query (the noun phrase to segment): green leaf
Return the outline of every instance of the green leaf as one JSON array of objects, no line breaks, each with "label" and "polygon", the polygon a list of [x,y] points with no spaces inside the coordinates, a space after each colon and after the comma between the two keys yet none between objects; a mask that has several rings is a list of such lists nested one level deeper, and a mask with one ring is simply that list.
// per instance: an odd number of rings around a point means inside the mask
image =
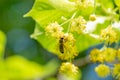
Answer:
[{"label": "green leaf", "polygon": [[40,24],[36,24],[34,33],[30,36],[35,39],[41,44],[42,44],[43,47],[49,51],[55,53],[57,48],[56,49],[57,43],[57,42],[55,38],[50,37],[46,35],[44,29],[40,27],[42,26],[38,25]]},{"label": "green leaf", "polygon": [[116,5],[120,8],[120,0],[114,0]]},{"label": "green leaf", "polygon": [[0,32],[0,59],[3,59],[4,53],[6,42],[6,38],[5,34],[1,31]]},{"label": "green leaf", "polygon": [[76,41],[76,45],[79,52],[81,52],[85,50],[91,46],[96,45],[99,41],[96,39],[92,37],[87,34],[74,34]]},{"label": "green leaf", "polygon": [[[66,4],[61,1],[63,0],[59,0],[57,1],[58,5],[55,5],[57,4],[53,2],[57,0],[52,1],[54,0],[35,0],[35,2],[33,8],[25,15],[24,16],[24,17],[28,17],[29,16],[33,18],[37,23],[43,27],[44,27],[50,23],[54,21],[59,21],[60,23],[61,19],[61,16],[67,17],[67,16],[71,15],[72,12],[69,12],[64,8],[68,6],[69,8],[69,10],[71,10],[71,6],[70,8],[68,3],[66,3]],[[61,3],[59,6],[59,2],[62,2],[64,5],[65,6],[61,6]]]},{"label": "green leaf", "polygon": [[62,10],[66,12],[71,12],[75,11],[77,7],[76,6],[75,2],[72,2],[68,0],[49,0],[49,3],[55,7],[57,9]]},{"label": "green leaf", "polygon": [[112,0],[97,0],[98,3],[102,5],[100,6],[104,6],[107,10],[109,8],[113,9],[114,7],[114,1]]},{"label": "green leaf", "polygon": [[[22,57],[18,56],[13,56],[8,58],[7,58],[3,65],[5,64],[5,71],[3,71],[7,73],[4,74],[4,80],[20,80],[31,79],[29,80],[33,79],[37,79],[35,78],[41,79],[47,76],[55,74],[55,73],[57,70],[58,66],[58,62],[54,60],[53,60],[49,62],[45,65],[41,65],[31,61],[29,61]],[[0,71],[2,74],[3,72]]]},{"label": "green leaf", "polygon": [[[112,13],[114,11],[112,11],[114,8],[114,1],[112,0],[96,0],[96,12],[95,10],[96,14],[100,15],[104,15],[105,16]],[[97,5],[98,4],[100,5]]]}]

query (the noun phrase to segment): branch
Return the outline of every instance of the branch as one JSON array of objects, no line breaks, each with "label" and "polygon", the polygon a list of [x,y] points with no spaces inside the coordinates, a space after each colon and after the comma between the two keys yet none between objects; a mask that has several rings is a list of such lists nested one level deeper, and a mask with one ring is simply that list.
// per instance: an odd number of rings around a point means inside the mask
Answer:
[{"label": "branch", "polygon": [[81,67],[90,63],[91,63],[89,56],[90,55],[88,55],[84,57],[73,61],[73,63],[77,66]]}]

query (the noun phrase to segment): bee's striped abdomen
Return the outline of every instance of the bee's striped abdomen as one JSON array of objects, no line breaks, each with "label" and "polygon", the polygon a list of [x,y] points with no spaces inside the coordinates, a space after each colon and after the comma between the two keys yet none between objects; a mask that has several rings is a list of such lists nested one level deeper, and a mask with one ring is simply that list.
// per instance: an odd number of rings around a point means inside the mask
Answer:
[{"label": "bee's striped abdomen", "polygon": [[64,37],[60,38],[59,43],[59,49],[61,53],[64,53],[64,38],[62,38]]}]

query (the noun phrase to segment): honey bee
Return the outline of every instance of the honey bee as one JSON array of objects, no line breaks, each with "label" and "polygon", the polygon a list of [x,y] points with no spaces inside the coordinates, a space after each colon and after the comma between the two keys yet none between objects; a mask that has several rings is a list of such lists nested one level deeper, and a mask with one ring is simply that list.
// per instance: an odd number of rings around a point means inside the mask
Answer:
[{"label": "honey bee", "polygon": [[59,49],[61,53],[64,53],[64,37],[61,37],[59,41]]}]

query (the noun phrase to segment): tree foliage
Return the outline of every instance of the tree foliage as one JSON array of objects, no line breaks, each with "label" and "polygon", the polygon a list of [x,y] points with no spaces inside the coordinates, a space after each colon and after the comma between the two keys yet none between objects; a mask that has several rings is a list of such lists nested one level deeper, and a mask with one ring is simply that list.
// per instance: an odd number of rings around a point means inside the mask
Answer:
[{"label": "tree foliage", "polygon": [[[104,78],[110,75],[111,76],[119,80],[120,78],[119,66],[120,54],[119,42],[120,38],[119,33],[120,35],[120,20],[119,22],[120,14],[120,0],[35,0],[34,4],[32,8],[29,12],[24,15],[24,17],[32,17],[32,18],[35,22],[35,28],[33,33],[30,37],[38,41],[43,47],[45,49],[51,53],[58,56],[58,60],[59,58],[61,60],[61,64],[54,59],[46,64],[47,65],[41,65],[35,62],[30,61],[20,56],[16,56],[9,57],[6,59],[4,59],[4,51],[6,43],[6,37],[3,32],[0,31],[0,63],[1,69],[0,67],[0,72],[3,73],[0,77],[4,80],[11,79],[20,79],[24,80],[27,79],[31,79],[35,80],[38,79],[57,80],[82,80],[82,76],[81,67],[76,66],[82,64],[84,65],[87,61],[87,65],[90,62],[99,64],[100,65],[96,66],[94,70],[98,76]],[[87,54],[87,58],[81,58],[77,55],[83,55],[84,53],[83,52],[92,46],[97,45],[103,43],[102,47],[98,48],[94,48]],[[75,57],[78,56],[79,60],[78,59],[79,64],[75,64]],[[51,76],[55,78],[45,78],[48,77]]]}]

